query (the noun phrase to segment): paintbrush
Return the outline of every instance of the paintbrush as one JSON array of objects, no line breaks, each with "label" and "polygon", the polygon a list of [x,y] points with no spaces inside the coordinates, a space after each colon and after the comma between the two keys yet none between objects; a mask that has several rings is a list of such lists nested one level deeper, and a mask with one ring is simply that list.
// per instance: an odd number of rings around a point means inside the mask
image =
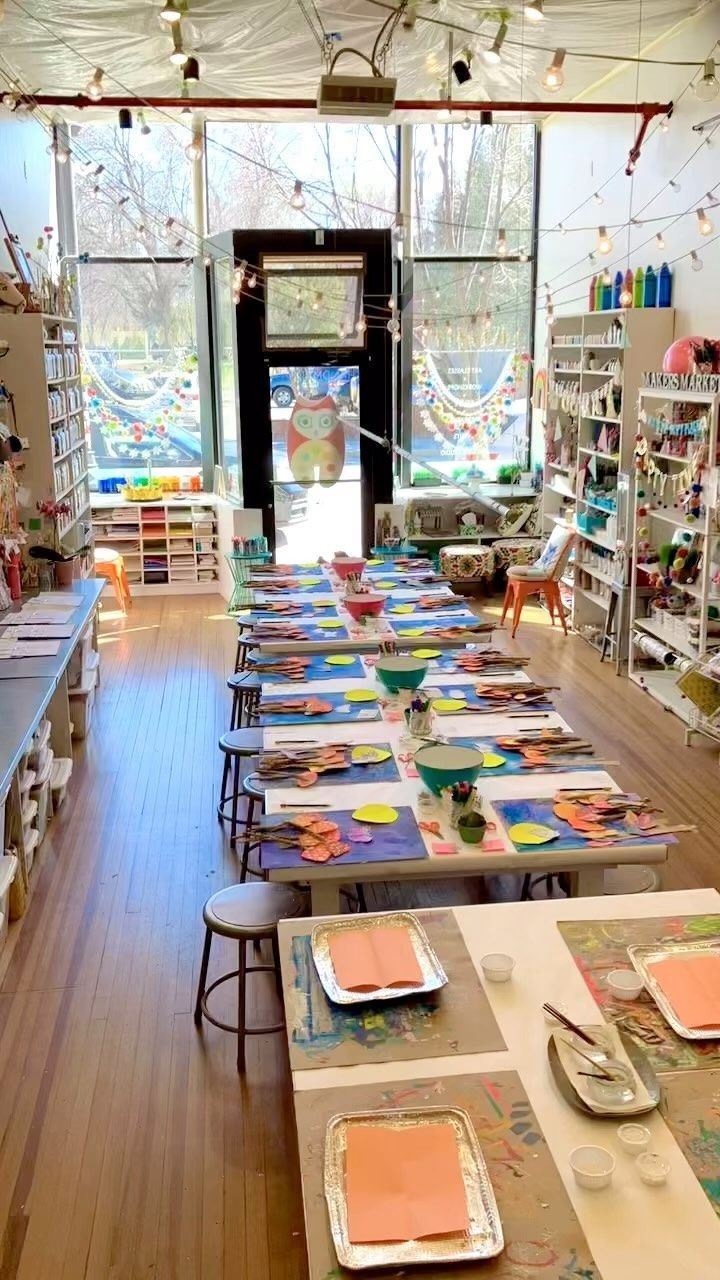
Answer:
[{"label": "paintbrush", "polygon": [[575,1046],[570,1041],[563,1039],[563,1043],[567,1045],[568,1047],[585,1061],[595,1067],[601,1078],[607,1081],[613,1081],[615,1078],[611,1072],[605,1070],[600,1063],[596,1062],[591,1058]]},{"label": "paintbrush", "polygon": [[596,1041],[586,1032],[576,1024],[571,1021],[567,1016],[547,1002],[543,1004],[543,1010],[547,1012],[559,1022],[567,1029],[573,1032],[581,1038],[586,1043],[594,1047],[596,1046]]},{"label": "paintbrush", "polygon": [[279,806],[280,809],[287,810],[315,809],[328,809],[332,807],[330,803],[308,802],[298,802],[294,803],[281,803]]}]

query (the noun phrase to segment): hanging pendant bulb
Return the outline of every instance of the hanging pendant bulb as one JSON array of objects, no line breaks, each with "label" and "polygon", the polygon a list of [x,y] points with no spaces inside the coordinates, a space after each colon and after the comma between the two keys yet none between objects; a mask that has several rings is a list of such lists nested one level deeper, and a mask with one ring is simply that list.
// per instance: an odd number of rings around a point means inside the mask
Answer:
[{"label": "hanging pendant bulb", "polygon": [[663,237],[662,232],[658,232],[655,237],[656,241],[656,245],[657,249],[661,251],[665,249],[666,245]]},{"label": "hanging pendant bulb", "polygon": [[188,84],[198,83],[200,79],[199,62],[195,56],[189,56],[186,60],[183,69],[183,81]]},{"label": "hanging pendant bulb", "polygon": [[613,243],[607,232],[607,228],[603,225],[598,227],[597,250],[601,255],[607,255],[612,252],[613,247]]},{"label": "hanging pendant bulb", "polygon": [[601,205],[604,203],[604,199],[602,195],[597,191],[593,195],[593,199],[596,204]]},{"label": "hanging pendant bulb", "polygon": [[498,256],[505,257],[507,254],[507,247],[506,234],[505,230],[501,228],[498,231],[496,246],[496,252]]},{"label": "hanging pendant bulb", "polygon": [[355,331],[359,336],[365,333],[367,329],[367,322],[364,314],[356,323],[355,327]]},{"label": "hanging pendant bulb", "polygon": [[501,50],[508,31],[508,24],[502,21],[499,26],[495,37],[491,46],[487,49],[483,51],[483,57],[486,63],[493,65],[500,63],[501,59]]},{"label": "hanging pendant bulb", "polygon": [[166,0],[164,6],[160,12],[160,18],[169,24],[179,23],[183,15],[182,11],[178,7],[174,0]]},{"label": "hanging pendant bulb", "polygon": [[302,182],[297,178],[294,183],[294,189],[289,201],[291,207],[298,210],[301,210],[305,208],[305,199],[303,193],[303,189]]},{"label": "hanging pendant bulb", "polygon": [[543,74],[541,82],[544,88],[551,92],[556,92],[561,88],[564,82],[563,66],[566,55],[566,50],[561,48],[555,51],[551,62],[545,70]]},{"label": "hanging pendant bulb", "polygon": [[88,98],[94,102],[100,102],[103,96],[103,80],[104,72],[102,68],[96,67],[91,78],[86,86],[85,93]]},{"label": "hanging pendant bulb", "polygon": [[247,285],[248,289],[255,289],[257,282],[257,276],[254,271],[247,277]]},{"label": "hanging pendant bulb", "polygon": [[524,7],[524,15],[527,21],[538,23],[545,19],[544,8],[544,4],[543,0],[528,0]]},{"label": "hanging pendant bulb", "polygon": [[711,234],[714,228],[712,222],[707,216],[703,208],[697,208],[696,213],[698,224],[698,229],[701,235],[706,236]]},{"label": "hanging pendant bulb", "polygon": [[665,133],[669,131],[670,125],[670,119],[667,115],[662,118],[659,126],[661,131]]},{"label": "hanging pendant bulb", "polygon": [[681,187],[680,183],[673,179],[669,180],[669,185],[672,191],[677,194],[681,191]]},{"label": "hanging pendant bulb", "polygon": [[185,153],[189,160],[194,162],[201,160],[203,153],[203,144],[202,137],[196,135],[185,147]]},{"label": "hanging pendant bulb", "polygon": [[318,311],[323,300],[323,294],[320,292],[318,292],[312,302],[311,306],[311,310],[315,312]]},{"label": "hanging pendant bulb", "polygon": [[716,75],[715,59],[711,57],[704,62],[702,77],[696,83],[694,87],[695,93],[698,99],[702,101],[713,101],[718,95],[720,88]]},{"label": "hanging pendant bulb", "polygon": [[398,212],[395,217],[392,233],[392,237],[395,242],[399,243],[403,241],[405,233],[405,218],[403,212]]},{"label": "hanging pendant bulb", "polygon": [[141,111],[137,113],[140,124],[140,134],[143,136],[149,136],[151,132],[151,128],[147,123],[144,113]]},{"label": "hanging pendant bulb", "polygon": [[695,250],[692,250],[690,255],[691,263],[691,269],[696,272],[703,270],[703,262],[702,260]]},{"label": "hanging pendant bulb", "polygon": [[189,55],[184,49],[180,24],[174,24],[172,27],[173,49],[169,57],[171,64],[182,67],[187,62]]},{"label": "hanging pendant bulb", "polygon": [[557,229],[562,236],[566,235],[567,231],[562,222],[559,222],[557,228]]},{"label": "hanging pendant bulb", "polygon": [[122,130],[131,130],[133,126],[132,116],[131,111],[127,108],[121,108],[118,113],[118,127]]},{"label": "hanging pendant bulb", "polygon": [[518,260],[523,263],[527,262],[529,256],[527,250],[524,248],[520,248],[518,251]]},{"label": "hanging pendant bulb", "polygon": [[400,332],[400,324],[395,314],[387,323],[386,327],[388,332],[392,335]]},{"label": "hanging pendant bulb", "polygon": [[393,332],[391,336],[393,342],[397,344],[401,341],[402,336],[399,327],[398,330]]}]

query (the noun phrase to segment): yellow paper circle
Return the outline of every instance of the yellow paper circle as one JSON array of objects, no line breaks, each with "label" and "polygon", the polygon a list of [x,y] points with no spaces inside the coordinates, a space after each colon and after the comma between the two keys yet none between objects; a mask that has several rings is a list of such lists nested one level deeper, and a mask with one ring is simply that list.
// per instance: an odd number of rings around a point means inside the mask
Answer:
[{"label": "yellow paper circle", "polygon": [[390,607],[390,612],[400,614],[405,614],[412,613],[416,607],[412,604],[406,603],[404,604],[395,604]]},{"label": "yellow paper circle", "polygon": [[319,619],[316,625],[319,628],[330,630],[342,628],[344,624],[340,619]]},{"label": "yellow paper circle", "polygon": [[483,756],[483,763],[482,767],[487,769],[500,767],[505,763],[507,758],[493,752],[485,752]]},{"label": "yellow paper circle", "polygon": [[346,666],[353,665],[356,659],[351,655],[340,655],[331,655],[325,658],[326,664],[337,666]]},{"label": "yellow paper circle", "polygon": [[322,582],[322,577],[302,577],[298,579],[298,584],[305,587],[310,586],[316,585]]},{"label": "yellow paper circle", "polygon": [[378,695],[372,690],[368,688],[357,688],[345,692],[344,699],[350,702],[373,702],[377,701]]},{"label": "yellow paper circle", "polygon": [[441,650],[420,648],[413,651],[411,656],[420,659],[433,659],[441,656]]},{"label": "yellow paper circle", "polygon": [[371,560],[366,561],[366,567],[375,567],[384,563],[384,560],[380,558],[370,559]]},{"label": "yellow paper circle", "polygon": [[411,628],[407,628],[397,632],[399,637],[421,637],[425,632],[426,628],[422,627],[415,627]]},{"label": "yellow paper circle", "polygon": [[465,699],[453,698],[441,698],[432,701],[432,708],[439,713],[450,713],[460,711],[467,707],[467,703]]},{"label": "yellow paper circle", "polygon": [[352,816],[353,820],[363,822],[374,824],[390,824],[396,822],[399,816],[398,811],[390,806],[383,804],[367,804],[353,811]]},{"label": "yellow paper circle", "polygon": [[318,567],[317,562],[302,562],[298,565],[300,569],[310,569],[317,570]]},{"label": "yellow paper circle", "polygon": [[384,580],[379,580],[373,584],[380,589],[386,589],[391,590],[395,586],[395,582],[391,580],[390,581]]},{"label": "yellow paper circle", "polygon": [[322,609],[332,607],[334,606],[334,601],[330,600],[311,600],[311,606],[316,609]]},{"label": "yellow paper circle", "polygon": [[352,749],[351,754],[351,761],[356,764],[377,763],[384,761],[392,757],[392,751],[380,748],[372,745],[362,745]]},{"label": "yellow paper circle", "polygon": [[515,844],[532,845],[540,845],[550,842],[558,837],[559,833],[543,824],[531,822],[522,822],[513,825],[508,832],[510,838]]}]

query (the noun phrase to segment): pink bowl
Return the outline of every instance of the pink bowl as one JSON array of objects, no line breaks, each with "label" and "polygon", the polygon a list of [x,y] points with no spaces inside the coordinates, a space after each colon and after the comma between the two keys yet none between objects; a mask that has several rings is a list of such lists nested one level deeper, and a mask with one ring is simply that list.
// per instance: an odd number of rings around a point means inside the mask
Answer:
[{"label": "pink bowl", "polygon": [[358,621],[364,616],[377,616],[382,613],[385,602],[385,596],[378,593],[369,592],[360,594],[346,595],[343,604],[354,620]]},{"label": "pink bowl", "polygon": [[354,574],[361,575],[367,561],[363,558],[340,557],[332,560],[332,566],[338,577],[342,580],[346,580],[350,574]]}]

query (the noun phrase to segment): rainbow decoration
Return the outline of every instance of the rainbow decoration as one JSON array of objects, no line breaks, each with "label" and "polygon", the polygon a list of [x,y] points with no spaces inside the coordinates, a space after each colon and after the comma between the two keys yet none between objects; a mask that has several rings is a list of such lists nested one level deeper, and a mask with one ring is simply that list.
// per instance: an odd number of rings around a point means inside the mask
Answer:
[{"label": "rainbow decoration", "polygon": [[502,435],[515,402],[526,395],[530,358],[527,353],[515,353],[509,356],[494,387],[487,393],[473,401],[463,401],[452,393],[443,381],[429,352],[416,352],[413,362],[414,384],[414,400],[420,411],[423,424],[436,441],[443,446],[443,451],[465,461],[480,461],[489,457],[491,445]]}]

